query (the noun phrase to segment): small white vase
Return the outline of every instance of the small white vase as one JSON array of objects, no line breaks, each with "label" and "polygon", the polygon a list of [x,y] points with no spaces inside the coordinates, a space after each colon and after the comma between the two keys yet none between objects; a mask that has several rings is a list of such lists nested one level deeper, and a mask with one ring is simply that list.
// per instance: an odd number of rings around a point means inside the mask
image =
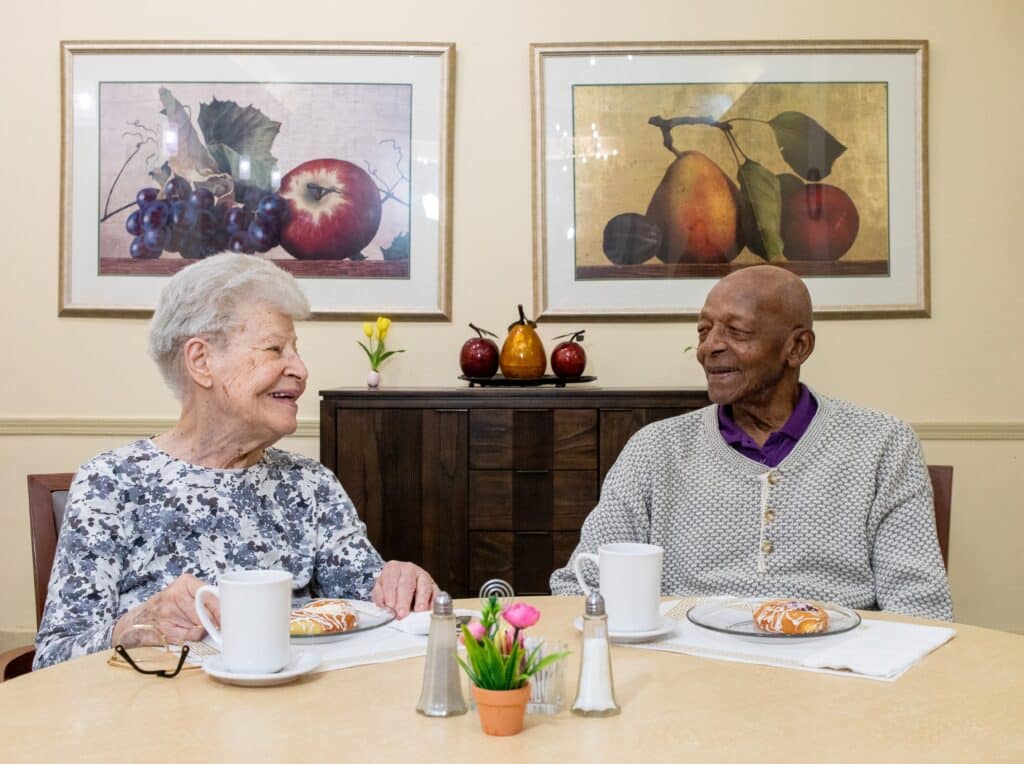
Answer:
[{"label": "small white vase", "polygon": [[368,388],[376,389],[380,386],[381,376],[379,372],[374,370],[370,370],[367,375],[367,379],[366,379]]}]

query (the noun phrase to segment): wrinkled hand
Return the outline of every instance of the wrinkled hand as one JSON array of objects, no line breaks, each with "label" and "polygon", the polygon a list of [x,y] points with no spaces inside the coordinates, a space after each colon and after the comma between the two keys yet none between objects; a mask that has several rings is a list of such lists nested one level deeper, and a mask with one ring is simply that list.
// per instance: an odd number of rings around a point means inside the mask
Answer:
[{"label": "wrinkled hand", "polygon": [[[195,593],[205,583],[190,574],[181,575],[165,589],[123,615],[116,623],[112,638],[112,645],[120,644],[132,625],[153,625],[165,635],[168,643],[181,645],[188,641],[199,641],[206,632],[198,618],[195,608]],[[205,597],[203,602],[215,624],[220,625],[219,600],[214,597]]]},{"label": "wrinkled hand", "polygon": [[411,562],[388,561],[384,566],[377,579],[371,594],[373,602],[379,606],[386,606],[394,609],[399,620],[405,617],[412,611],[425,611],[432,607],[433,599],[438,589],[429,573]]}]

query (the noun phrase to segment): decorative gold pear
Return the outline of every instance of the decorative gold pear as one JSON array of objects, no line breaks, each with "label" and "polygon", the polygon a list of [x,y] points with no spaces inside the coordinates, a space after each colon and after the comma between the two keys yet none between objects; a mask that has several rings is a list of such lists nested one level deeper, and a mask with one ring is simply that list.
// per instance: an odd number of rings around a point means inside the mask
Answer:
[{"label": "decorative gold pear", "polygon": [[500,366],[503,376],[512,379],[536,379],[545,373],[547,366],[546,353],[541,340],[535,329],[537,323],[526,318],[522,305],[518,305],[520,319],[508,327],[508,334],[504,342],[500,356]]}]

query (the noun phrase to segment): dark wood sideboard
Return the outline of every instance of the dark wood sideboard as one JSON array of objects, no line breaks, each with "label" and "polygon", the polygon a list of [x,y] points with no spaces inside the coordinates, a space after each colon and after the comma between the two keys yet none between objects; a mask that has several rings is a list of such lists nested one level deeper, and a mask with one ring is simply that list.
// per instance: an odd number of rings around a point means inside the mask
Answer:
[{"label": "dark wood sideboard", "polygon": [[518,594],[546,594],[550,572],[565,564],[578,541],[580,526],[598,499],[601,482],[630,436],[645,424],[699,408],[709,403],[704,390],[608,389],[579,385],[562,388],[338,389],[321,391],[320,460],[337,474],[367,526],[369,538],[386,559],[410,560],[430,570],[441,587],[457,597],[474,595],[484,581],[496,577],[510,581]]}]

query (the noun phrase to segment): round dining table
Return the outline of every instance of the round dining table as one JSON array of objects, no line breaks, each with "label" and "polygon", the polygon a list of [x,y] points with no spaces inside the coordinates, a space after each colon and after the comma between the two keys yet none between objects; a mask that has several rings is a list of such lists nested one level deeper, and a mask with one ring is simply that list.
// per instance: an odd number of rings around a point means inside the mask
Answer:
[{"label": "round dining table", "polygon": [[[425,661],[422,657],[305,675],[290,684],[258,688],[224,685],[197,669],[167,680],[108,665],[110,651],[82,657],[0,684],[0,761],[230,762],[234,761],[469,762],[745,761],[749,762],[1024,761],[1024,636],[955,623],[956,636],[892,682],[734,662],[618,646],[612,648],[614,688],[622,713],[608,718],[582,718],[570,713],[579,665],[580,637],[572,622],[584,607],[580,597],[527,597],[543,614],[531,634],[568,643],[564,710],[554,715],[528,715],[522,733],[505,739],[484,735],[475,711],[451,718],[428,718],[415,713]],[[455,604],[480,607],[476,599]]]}]

